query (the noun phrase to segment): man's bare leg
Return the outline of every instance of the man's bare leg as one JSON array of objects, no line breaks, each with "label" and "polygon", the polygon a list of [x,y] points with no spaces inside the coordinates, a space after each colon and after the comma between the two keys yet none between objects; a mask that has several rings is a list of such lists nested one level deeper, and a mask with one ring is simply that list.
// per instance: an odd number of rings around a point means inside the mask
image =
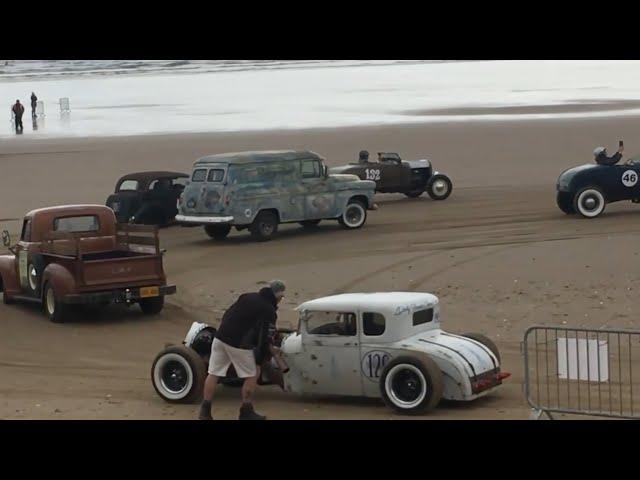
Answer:
[{"label": "man's bare leg", "polygon": [[218,382],[218,377],[214,375],[209,374],[205,381],[204,388],[203,399],[200,410],[199,417],[200,420],[212,420],[211,409],[211,402],[213,398]]},{"label": "man's bare leg", "polygon": [[258,414],[254,411],[252,403],[252,397],[257,385],[257,381],[260,376],[260,367],[257,367],[257,374],[253,377],[249,377],[244,380],[241,393],[242,395],[242,404],[240,411],[239,419],[244,420],[263,420],[267,418]]}]

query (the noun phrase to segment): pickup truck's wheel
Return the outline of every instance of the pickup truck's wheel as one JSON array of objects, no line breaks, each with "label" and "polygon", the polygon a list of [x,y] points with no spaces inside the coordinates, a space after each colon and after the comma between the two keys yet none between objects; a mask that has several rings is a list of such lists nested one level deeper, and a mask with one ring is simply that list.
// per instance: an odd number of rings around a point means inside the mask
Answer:
[{"label": "pickup truck's wheel", "polygon": [[318,226],[321,220],[304,220],[306,221],[299,222],[302,227],[306,229],[310,229],[314,228]]},{"label": "pickup truck's wheel", "polygon": [[465,333],[461,336],[477,341],[489,349],[496,357],[500,364],[501,359],[499,351],[497,347],[493,341],[487,337],[481,334],[477,333]]},{"label": "pickup truck's wheel", "polygon": [[140,299],[138,302],[141,309],[144,314],[149,315],[159,314],[162,310],[164,305],[164,296],[160,296]]},{"label": "pickup truck's wheel", "polygon": [[272,212],[265,211],[258,214],[249,228],[251,234],[253,238],[259,241],[268,241],[277,233],[278,227],[278,217]]},{"label": "pickup truck's wheel", "polygon": [[347,229],[356,229],[360,228],[365,224],[367,217],[367,212],[365,206],[359,200],[351,200],[346,206],[344,212],[338,219],[340,224]]},{"label": "pickup truck's wheel", "polygon": [[383,369],[380,380],[380,390],[385,403],[399,413],[415,415],[428,412],[437,406],[442,396],[443,390],[443,383],[442,372],[436,363],[428,357],[417,358],[406,356],[400,356],[390,361]]},{"label": "pickup truck's wheel", "polygon": [[40,297],[41,293],[41,279],[42,273],[44,269],[44,261],[40,255],[35,255],[28,261],[27,271],[28,289],[30,294],[35,297]]},{"label": "pickup truck's wheel", "polygon": [[424,189],[418,189],[414,190],[407,192],[404,193],[407,197],[412,198],[417,198],[421,196],[425,191]]},{"label": "pickup truck's wheel", "polygon": [[151,377],[154,388],[160,397],[169,403],[192,403],[201,399],[205,380],[207,375],[205,362],[194,350],[183,345],[174,345],[166,348],[157,355],[152,365],[151,372]]},{"label": "pickup truck's wheel", "polygon": [[557,205],[561,211],[568,215],[575,214],[576,212],[573,203],[573,198],[570,192],[558,192],[556,200]]},{"label": "pickup truck's wheel", "polygon": [[59,301],[53,287],[48,284],[44,287],[43,303],[43,307],[46,314],[53,323],[63,323],[69,311],[69,306]]},{"label": "pickup truck's wheel", "polygon": [[594,218],[603,213],[606,205],[606,201],[602,192],[598,187],[585,187],[577,192],[574,198],[573,204],[576,211],[586,218]]},{"label": "pickup truck's wheel", "polygon": [[208,236],[216,240],[223,240],[227,237],[231,230],[231,225],[206,225],[204,228]]},{"label": "pickup truck's wheel", "polygon": [[427,183],[426,189],[429,196],[434,200],[444,200],[449,197],[452,191],[452,183],[450,179],[445,175],[441,174],[436,174],[431,177]]}]

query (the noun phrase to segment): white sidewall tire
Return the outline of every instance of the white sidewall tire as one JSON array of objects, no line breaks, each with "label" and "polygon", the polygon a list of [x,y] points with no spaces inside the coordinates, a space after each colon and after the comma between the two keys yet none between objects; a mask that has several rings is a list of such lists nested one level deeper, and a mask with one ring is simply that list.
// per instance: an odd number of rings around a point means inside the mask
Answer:
[{"label": "white sidewall tire", "polygon": [[[366,221],[366,211],[364,207],[358,202],[353,202],[346,205],[342,218],[342,222],[347,228],[352,229],[356,229],[362,227]],[[349,212],[355,209],[359,210],[360,216],[359,221],[351,222],[348,217]]]},{"label": "white sidewall tire", "polygon": [[[604,211],[606,204],[603,194],[596,188],[586,188],[577,194],[575,208],[583,217],[590,218],[594,218],[600,215]],[[586,197],[594,197],[598,203],[598,207],[593,210],[589,210],[582,204]]]},{"label": "white sidewall tire", "polygon": [[53,316],[55,312],[56,307],[55,294],[53,290],[50,286],[46,287],[44,302],[45,306],[45,310],[48,316]]},{"label": "white sidewall tire", "polygon": [[[188,396],[193,387],[194,377],[194,373],[188,361],[182,356],[176,353],[167,353],[158,359],[154,366],[153,376],[153,380],[157,390],[163,398],[174,401],[178,401],[183,399]],[[187,381],[184,387],[178,392],[171,391],[165,384],[162,379],[162,371],[169,361],[175,361],[181,364],[185,369],[187,373]]]},{"label": "white sidewall tire", "polygon": [[[390,401],[399,409],[411,409],[417,407],[424,399],[428,392],[428,384],[422,372],[416,366],[409,364],[398,364],[391,368],[386,377],[384,387]],[[398,398],[397,394],[393,391],[392,384],[395,375],[404,370],[409,370],[417,375],[422,385],[422,389],[419,396],[415,400],[408,402],[402,400]]]}]

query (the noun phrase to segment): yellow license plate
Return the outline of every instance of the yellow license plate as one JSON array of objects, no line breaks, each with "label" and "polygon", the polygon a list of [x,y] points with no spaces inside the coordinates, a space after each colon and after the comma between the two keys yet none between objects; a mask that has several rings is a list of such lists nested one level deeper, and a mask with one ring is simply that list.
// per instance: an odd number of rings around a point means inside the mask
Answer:
[{"label": "yellow license plate", "polygon": [[140,297],[143,298],[159,296],[159,287],[155,286],[153,287],[144,287],[140,288]]}]

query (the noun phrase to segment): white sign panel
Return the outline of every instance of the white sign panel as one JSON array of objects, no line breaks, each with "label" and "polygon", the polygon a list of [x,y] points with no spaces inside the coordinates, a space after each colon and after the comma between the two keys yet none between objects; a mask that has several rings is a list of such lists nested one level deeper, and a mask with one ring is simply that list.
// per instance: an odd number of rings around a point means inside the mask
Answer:
[{"label": "white sign panel", "polygon": [[[607,382],[609,380],[608,375],[608,345],[607,341],[592,339],[574,339],[557,338],[557,345],[558,371],[559,378],[563,379]],[[600,371],[598,376],[598,366]]]}]

